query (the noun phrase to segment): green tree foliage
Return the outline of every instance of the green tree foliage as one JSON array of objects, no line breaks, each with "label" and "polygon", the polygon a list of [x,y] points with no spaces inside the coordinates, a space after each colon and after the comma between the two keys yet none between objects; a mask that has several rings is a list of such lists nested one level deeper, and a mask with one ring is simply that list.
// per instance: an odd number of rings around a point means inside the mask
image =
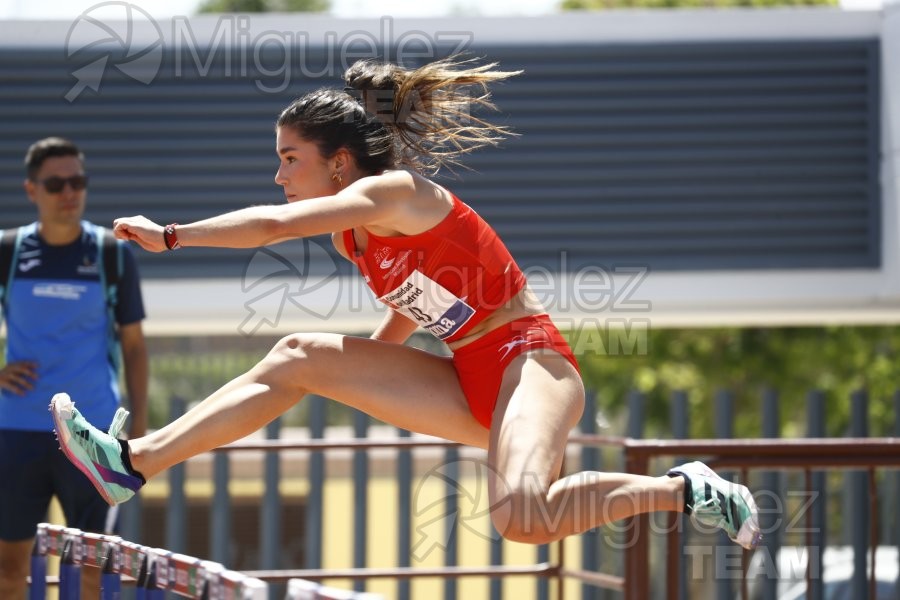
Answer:
[{"label": "green tree foliage", "polygon": [[781,6],[835,6],[839,4],[838,0],[563,0],[561,4],[561,10],[588,10],[621,9],[700,8],[735,8],[739,7],[752,8],[761,8]]},{"label": "green tree foliage", "polygon": [[205,0],[197,9],[199,13],[251,13],[274,12],[324,12],[330,10],[330,0]]},{"label": "green tree foliage", "polygon": [[[759,437],[762,396],[766,389],[777,391],[781,413],[782,436],[805,436],[807,399],[810,391],[819,390],[825,394],[828,436],[846,435],[849,422],[851,393],[865,389],[869,394],[870,435],[892,435],[895,421],[893,394],[900,389],[900,327],[829,327],[816,328],[648,330],[643,353],[617,354],[596,346],[578,356],[587,388],[596,391],[600,409],[612,416],[622,412],[629,391],[637,390],[646,394],[649,420],[647,436],[669,437],[669,409],[674,391],[688,393],[693,437],[712,437],[714,395],[722,389],[731,392],[735,397],[736,434],[743,437]],[[585,333],[572,331],[567,334],[574,347]],[[614,331],[605,337],[614,338]]]}]

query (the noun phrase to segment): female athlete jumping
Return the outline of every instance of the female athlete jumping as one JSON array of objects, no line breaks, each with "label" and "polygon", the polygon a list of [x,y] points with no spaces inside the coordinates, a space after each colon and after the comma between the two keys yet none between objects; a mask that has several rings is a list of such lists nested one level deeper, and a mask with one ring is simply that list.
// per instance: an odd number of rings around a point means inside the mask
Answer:
[{"label": "female athlete jumping", "polygon": [[[189,224],[160,225],[140,216],[115,220],[115,234],[153,252],[193,246],[253,248],[293,238],[330,233],[338,252],[355,264],[376,296],[391,309],[370,339],[332,334],[291,334],[281,340],[255,367],[228,383],[176,421],[144,437],[122,442],[88,424],[64,394],[54,398],[51,405],[63,451],[83,470],[110,504],[126,500],[149,478],[175,464],[248,435],[280,415],[309,392],[329,397],[398,427],[488,449],[491,518],[498,531],[508,539],[540,544],[647,511],[686,511],[725,530],[738,544],[751,549],[760,540],[756,506],[746,487],[724,481],[702,463],[688,463],[660,477],[598,472],[559,476],[569,433],[583,412],[584,392],[575,356],[529,288],[524,275],[491,227],[450,191],[427,176],[475,148],[496,144],[508,131],[471,115],[474,107],[491,107],[487,86],[516,74],[449,58],[413,70],[372,62],[358,62],[345,73],[345,90],[317,90],[291,103],[277,118],[275,149],[280,163],[274,181],[283,188],[286,204],[246,208]],[[448,344],[453,357],[437,356],[402,344],[420,326]]]}]

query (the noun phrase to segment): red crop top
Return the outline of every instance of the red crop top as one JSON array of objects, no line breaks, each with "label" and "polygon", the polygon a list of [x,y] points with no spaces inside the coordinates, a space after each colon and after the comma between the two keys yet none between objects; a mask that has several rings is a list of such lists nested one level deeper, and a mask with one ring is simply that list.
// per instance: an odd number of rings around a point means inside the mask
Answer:
[{"label": "red crop top", "polygon": [[409,236],[380,237],[369,232],[366,250],[361,255],[357,250],[352,230],[343,231],[343,240],[348,253],[379,300],[416,323],[446,343],[456,341],[522,290],[525,284],[525,277],[500,239],[490,226],[470,208],[454,196],[452,209],[444,219],[428,231]]}]

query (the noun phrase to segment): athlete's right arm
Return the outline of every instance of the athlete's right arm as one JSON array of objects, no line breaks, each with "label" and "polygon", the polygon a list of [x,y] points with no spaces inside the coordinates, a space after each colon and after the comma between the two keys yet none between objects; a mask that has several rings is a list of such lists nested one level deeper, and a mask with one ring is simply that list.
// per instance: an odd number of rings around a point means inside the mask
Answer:
[{"label": "athlete's right arm", "polygon": [[[352,184],[336,195],[313,198],[279,205],[259,205],[229,212],[195,222],[177,225],[173,233],[181,247],[257,248],[296,238],[308,237],[369,224],[395,229],[395,221],[406,213],[410,213],[409,221],[417,226],[416,213],[407,207],[409,198],[417,194],[411,183],[404,186],[389,179],[384,185],[367,187],[361,184]],[[116,238],[135,242],[150,253],[167,251],[163,226],[140,215],[115,219],[113,230]],[[399,190],[395,195],[389,195],[391,190]]]},{"label": "athlete's right arm", "polygon": [[[393,343],[403,344],[416,329],[418,325],[409,319],[390,309],[386,311],[385,316],[382,322],[371,335],[371,339]],[[336,232],[332,234],[332,241],[337,252],[348,261],[353,262],[349,255],[349,251],[345,246],[343,241],[341,232]]]},{"label": "athlete's right arm", "polygon": [[418,327],[416,323],[392,310],[387,310],[385,317],[380,325],[372,334],[371,338],[376,340],[400,344],[404,343]]}]

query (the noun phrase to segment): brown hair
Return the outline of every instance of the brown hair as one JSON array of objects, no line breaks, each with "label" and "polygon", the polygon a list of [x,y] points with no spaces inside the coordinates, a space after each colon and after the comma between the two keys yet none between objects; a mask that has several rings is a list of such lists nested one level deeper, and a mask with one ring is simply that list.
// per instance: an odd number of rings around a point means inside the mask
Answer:
[{"label": "brown hair", "polygon": [[24,162],[28,179],[34,180],[43,164],[47,159],[55,157],[73,156],[77,157],[82,164],[84,163],[84,155],[74,143],[67,139],[59,137],[49,137],[37,141],[30,146],[27,151]]},{"label": "brown hair", "polygon": [[461,156],[478,148],[497,144],[511,132],[505,127],[492,124],[472,114],[473,109],[496,109],[490,98],[489,85],[520,73],[494,70],[497,64],[474,65],[473,61],[450,57],[414,69],[368,60],[355,62],[344,75],[345,91],[319,90],[303,96],[284,109],[277,121],[277,127],[293,127],[300,136],[317,144],[323,156],[329,157],[343,147],[349,150],[362,170],[372,173],[401,166],[432,175],[444,166],[460,165]]}]

